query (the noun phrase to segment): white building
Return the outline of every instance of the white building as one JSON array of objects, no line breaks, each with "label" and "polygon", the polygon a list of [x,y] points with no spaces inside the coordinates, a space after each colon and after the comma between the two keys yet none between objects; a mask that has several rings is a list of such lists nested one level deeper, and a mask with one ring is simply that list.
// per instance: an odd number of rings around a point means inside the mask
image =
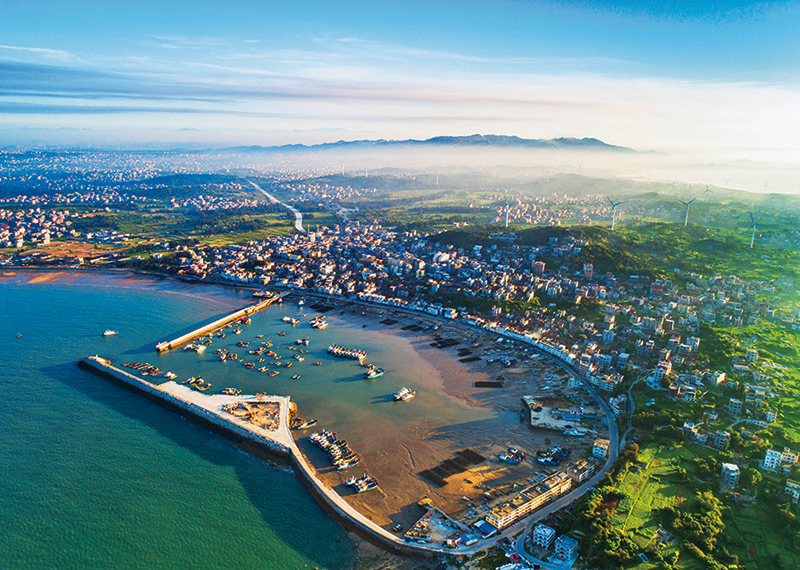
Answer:
[{"label": "white building", "polygon": [[729,463],[723,463],[721,469],[720,481],[721,485],[730,488],[734,487],[739,483],[740,471],[737,465]]},{"label": "white building", "polygon": [[545,549],[549,548],[555,539],[556,531],[552,528],[543,524],[538,524],[531,533],[531,537],[533,544]]},{"label": "white building", "polygon": [[598,458],[605,459],[607,455],[610,442],[606,439],[598,439],[594,442],[593,449],[593,456]]},{"label": "white building", "polygon": [[555,542],[555,556],[561,560],[570,561],[574,559],[577,555],[579,545],[578,541],[565,535],[561,535]]},{"label": "white building", "polygon": [[777,470],[786,465],[792,465],[798,462],[798,453],[788,448],[784,448],[783,453],[773,449],[767,450],[764,460],[764,467],[773,470]]}]

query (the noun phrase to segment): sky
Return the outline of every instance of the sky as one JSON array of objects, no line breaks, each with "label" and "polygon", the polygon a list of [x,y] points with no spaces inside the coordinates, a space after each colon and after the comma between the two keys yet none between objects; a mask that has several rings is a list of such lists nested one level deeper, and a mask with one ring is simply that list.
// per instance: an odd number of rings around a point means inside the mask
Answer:
[{"label": "sky", "polygon": [[269,145],[367,139],[422,139],[440,135],[501,134],[527,138],[590,137],[641,150],[796,163],[800,150],[800,2],[586,0],[582,1],[494,0],[375,2],[358,1],[142,0],[127,2],[87,0],[3,0],[0,4],[0,144],[138,145],[192,142],[213,145]]}]

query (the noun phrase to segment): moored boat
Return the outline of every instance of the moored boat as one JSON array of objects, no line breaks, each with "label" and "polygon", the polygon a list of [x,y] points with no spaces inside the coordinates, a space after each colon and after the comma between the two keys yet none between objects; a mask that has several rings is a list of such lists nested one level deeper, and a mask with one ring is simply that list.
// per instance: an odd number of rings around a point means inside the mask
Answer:
[{"label": "moored boat", "polygon": [[416,396],[416,391],[412,391],[405,387],[403,387],[397,392],[393,395],[394,401],[406,401],[411,399]]}]

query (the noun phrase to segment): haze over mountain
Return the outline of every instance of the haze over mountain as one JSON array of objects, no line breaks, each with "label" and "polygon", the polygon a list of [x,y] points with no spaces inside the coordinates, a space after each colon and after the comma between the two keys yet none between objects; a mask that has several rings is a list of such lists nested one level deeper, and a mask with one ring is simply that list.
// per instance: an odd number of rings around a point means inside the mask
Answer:
[{"label": "haze over mountain", "polygon": [[430,146],[449,147],[485,147],[513,149],[518,148],[538,149],[591,150],[607,150],[629,152],[634,149],[609,144],[595,138],[580,138],[563,137],[552,139],[526,139],[515,136],[501,135],[487,135],[475,134],[468,136],[439,136],[423,140],[410,139],[404,140],[387,140],[383,139],[373,140],[341,141],[313,145],[293,144],[266,147],[255,145],[244,147],[235,147],[229,150],[272,151],[285,151],[300,150],[304,151],[357,148],[365,149],[374,148],[409,148]]}]

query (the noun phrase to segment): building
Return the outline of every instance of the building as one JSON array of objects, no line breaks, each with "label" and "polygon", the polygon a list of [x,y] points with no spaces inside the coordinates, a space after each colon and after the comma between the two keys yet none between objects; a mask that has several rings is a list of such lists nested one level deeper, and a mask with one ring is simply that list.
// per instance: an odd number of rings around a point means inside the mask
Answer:
[{"label": "building", "polygon": [[708,441],[710,445],[719,449],[726,449],[730,443],[731,435],[725,431],[720,430],[709,433]]},{"label": "building", "polygon": [[776,421],[777,417],[777,411],[774,409],[768,409],[764,411],[765,419],[768,423],[772,423]]},{"label": "building", "polygon": [[758,352],[756,349],[749,348],[746,352],[746,358],[747,362],[755,362],[757,361],[759,357]]},{"label": "building", "polygon": [[590,477],[594,470],[594,465],[585,460],[581,460],[568,469],[568,474],[572,477],[574,485],[578,485]]},{"label": "building", "polygon": [[614,372],[614,373],[603,376],[600,380],[597,385],[600,390],[607,392],[612,392],[618,385],[622,383],[624,379],[622,375],[618,372]]},{"label": "building", "polygon": [[800,482],[795,481],[791,480],[787,480],[786,488],[785,489],[785,493],[789,495],[792,499],[792,503],[797,503],[800,499]]},{"label": "building", "polygon": [[783,452],[780,452],[774,449],[767,450],[764,461],[764,467],[768,469],[777,470],[784,466],[791,466],[797,463],[799,458],[799,453],[788,448],[784,448]]},{"label": "building", "polygon": [[569,490],[573,480],[563,471],[550,476],[538,483],[526,488],[510,500],[505,502],[490,510],[486,518],[487,522],[498,529],[503,529],[529,514],[536,509]]},{"label": "building", "polygon": [[614,414],[618,416],[619,415],[627,411],[627,397],[624,393],[609,399],[609,406]]},{"label": "building", "polygon": [[570,561],[577,557],[579,543],[578,541],[565,535],[563,535],[556,539],[554,546],[555,548],[555,555],[559,560]]},{"label": "building", "polygon": [[771,470],[776,470],[780,468],[781,464],[781,453],[772,449],[768,449],[766,453],[764,460],[764,467]]},{"label": "building", "polygon": [[598,458],[605,459],[607,455],[610,442],[606,439],[599,438],[594,442],[593,449],[593,456]]},{"label": "building", "polygon": [[733,415],[740,415],[742,411],[742,400],[735,398],[730,398],[728,407],[729,409],[729,413]]},{"label": "building", "polygon": [[543,524],[538,524],[531,533],[531,537],[533,544],[542,548],[545,549],[549,548],[555,539],[556,531],[552,528]]},{"label": "building", "polygon": [[740,476],[740,472],[737,465],[729,463],[723,463],[721,469],[720,482],[723,487],[733,488],[738,484]]},{"label": "building", "polygon": [[669,375],[672,369],[672,362],[669,360],[660,360],[655,370],[655,380],[659,381],[664,377]]}]

